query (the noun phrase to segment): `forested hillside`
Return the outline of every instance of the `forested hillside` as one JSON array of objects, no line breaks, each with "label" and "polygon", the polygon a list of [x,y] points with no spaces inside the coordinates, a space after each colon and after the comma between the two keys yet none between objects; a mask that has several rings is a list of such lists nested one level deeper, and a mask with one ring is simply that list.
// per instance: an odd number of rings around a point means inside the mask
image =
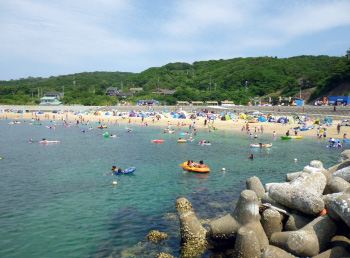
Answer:
[{"label": "forested hillside", "polygon": [[[30,78],[7,81],[0,81],[0,103],[7,104],[23,104],[38,103],[42,93],[53,91],[62,92],[64,87],[65,97],[61,100],[67,104],[102,105],[113,105],[117,101],[122,101],[120,97],[109,97],[105,94],[107,87],[123,87],[123,92],[128,92],[130,88],[143,88],[143,90],[127,100],[134,102],[140,99],[153,99],[170,104],[175,104],[177,100],[193,101],[224,100],[233,100],[237,104],[244,104],[248,102],[250,97],[264,96],[277,92],[282,96],[292,96],[301,90],[317,87],[311,95],[312,100],[330,91],[342,83],[350,81],[350,63],[348,57],[310,56],[299,56],[290,58],[265,57],[249,58],[237,58],[226,60],[215,60],[195,62],[191,64],[183,63],[170,63],[161,67],[150,68],[138,74],[117,72],[103,72],[83,73],[46,78]],[[156,95],[152,94],[157,88],[177,91],[172,95]]]}]

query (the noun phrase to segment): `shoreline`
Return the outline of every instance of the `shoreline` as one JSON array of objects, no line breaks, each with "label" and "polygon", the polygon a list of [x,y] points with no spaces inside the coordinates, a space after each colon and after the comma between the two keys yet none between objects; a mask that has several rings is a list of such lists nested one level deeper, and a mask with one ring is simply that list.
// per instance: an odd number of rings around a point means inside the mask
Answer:
[{"label": "shoreline", "polygon": [[[48,120],[74,122],[86,123],[88,121],[92,124],[98,122],[106,125],[118,123],[118,124],[129,125],[147,123],[148,126],[155,126],[167,129],[170,122],[170,128],[175,129],[175,132],[179,131],[179,124],[180,126],[180,130],[184,131],[184,127],[189,128],[189,126],[195,122],[195,128],[200,129],[209,130],[208,124],[204,125],[205,117],[198,117],[195,119],[183,119],[173,118],[169,113],[169,117],[165,117],[158,120],[156,116],[150,116],[144,119],[142,123],[142,117],[127,117],[126,115],[120,116],[107,115],[81,114],[75,114],[72,112],[67,112],[63,114],[57,114],[50,112],[46,112],[43,114],[37,114],[37,112],[27,112],[22,114],[20,113],[6,112],[8,113],[1,113],[0,116],[3,119],[12,119],[21,121],[32,120],[36,121],[41,120]],[[285,124],[264,122],[254,123],[248,123],[254,137],[254,135],[270,134],[272,139],[273,132],[275,131],[277,137],[284,136],[289,129],[290,136],[294,136],[294,132],[293,128],[300,126],[300,124],[295,123],[291,115],[286,117],[293,123],[291,124]],[[242,131],[242,127],[246,127],[246,120],[238,119],[223,121],[218,118],[215,120],[207,120],[214,127],[221,131],[234,131],[238,132]],[[337,132],[337,125],[343,121],[338,120],[334,120],[332,126],[327,126],[327,132],[326,139],[333,138],[342,140],[345,132],[350,139],[350,126],[341,126],[340,133]],[[314,137],[317,141],[317,126],[314,129],[305,131],[299,131],[297,135],[309,138]],[[307,122],[307,126],[311,126],[313,122],[312,120]],[[258,129],[263,127],[264,132]],[[242,133],[248,133],[245,129]]]}]

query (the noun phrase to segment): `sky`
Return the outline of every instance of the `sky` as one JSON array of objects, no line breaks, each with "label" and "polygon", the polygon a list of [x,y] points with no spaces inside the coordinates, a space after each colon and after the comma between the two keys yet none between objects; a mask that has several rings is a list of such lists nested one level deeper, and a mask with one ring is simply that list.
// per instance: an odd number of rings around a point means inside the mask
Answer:
[{"label": "sky", "polygon": [[286,58],[301,55],[313,55],[344,56],[350,48],[350,0],[0,0],[0,80],[7,80],[31,77],[47,77],[85,72],[102,71],[114,71],[139,73],[151,67],[160,67],[169,63],[178,62],[192,63],[198,61],[267,56]]}]

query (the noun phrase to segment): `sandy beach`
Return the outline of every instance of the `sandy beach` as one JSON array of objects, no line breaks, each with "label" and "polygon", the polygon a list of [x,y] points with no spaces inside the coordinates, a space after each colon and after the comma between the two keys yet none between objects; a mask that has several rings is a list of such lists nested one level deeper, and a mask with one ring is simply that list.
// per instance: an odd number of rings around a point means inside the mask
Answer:
[{"label": "sandy beach", "polygon": [[[169,124],[171,129],[175,129],[175,133],[181,130],[181,132],[185,132],[189,131],[189,126],[195,123],[195,128],[208,130],[212,127],[222,130],[242,131],[242,127],[246,128],[247,122],[241,119],[238,119],[223,121],[218,118],[215,120],[210,120],[210,124],[208,123],[204,125],[206,117],[198,117],[195,119],[180,119],[174,118],[170,115],[159,119],[155,116],[146,117],[142,122],[142,117],[128,117],[128,113],[122,116],[105,115],[103,114],[99,115],[89,114],[88,113],[76,115],[72,112],[61,114],[55,114],[51,112],[46,112],[42,114],[31,112],[21,114],[17,113],[9,112],[0,114],[1,119],[14,119],[18,121],[45,120],[49,120],[73,122],[78,121],[81,123],[91,123],[100,122],[101,124],[108,125],[117,123],[131,126],[135,124],[143,124],[147,123],[148,126],[155,126],[164,129],[168,128]],[[253,135],[266,134],[270,134],[272,138],[274,130],[277,137],[285,135],[288,130],[291,136],[295,135],[293,128],[300,126],[302,126],[293,120],[292,116],[287,116],[292,123],[290,124],[270,123],[266,122],[252,123],[248,123],[250,129]],[[350,126],[341,126],[340,132],[338,135],[337,125],[343,121],[334,120],[332,126],[320,125],[327,128],[327,133],[326,138],[328,139],[332,137],[338,139],[342,139],[345,132],[350,139]],[[313,137],[317,140],[317,126],[314,129],[305,131],[299,131],[298,135],[305,137]],[[313,124],[313,120],[307,121],[307,126],[311,126]],[[245,129],[242,133],[248,133]]]}]

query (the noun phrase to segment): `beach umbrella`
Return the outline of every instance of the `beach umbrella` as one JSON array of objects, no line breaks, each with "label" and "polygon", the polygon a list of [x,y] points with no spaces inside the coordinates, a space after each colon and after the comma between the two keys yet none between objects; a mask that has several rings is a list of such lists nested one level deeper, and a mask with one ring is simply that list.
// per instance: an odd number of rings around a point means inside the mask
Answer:
[{"label": "beach umbrella", "polygon": [[179,118],[179,115],[178,114],[174,114],[173,117],[174,118]]},{"label": "beach umbrella", "polygon": [[57,113],[57,111],[55,110],[53,110],[52,113]]},{"label": "beach umbrella", "polygon": [[169,113],[169,111],[168,110],[164,110],[163,113]]},{"label": "beach umbrella", "polygon": [[186,119],[186,115],[182,113],[183,114],[180,114],[178,118],[181,119]]},{"label": "beach umbrella", "polygon": [[136,117],[136,114],[134,113],[130,113],[129,117]]},{"label": "beach umbrella", "polygon": [[232,113],[229,114],[230,119],[232,119],[236,118],[236,115]]},{"label": "beach umbrella", "polygon": [[44,112],[43,111],[39,111],[38,114],[44,114]]},{"label": "beach umbrella", "polygon": [[106,112],[105,115],[110,115],[110,112]]},{"label": "beach umbrella", "polygon": [[215,120],[216,120],[216,116],[212,115],[208,117],[210,118],[208,119]]}]

